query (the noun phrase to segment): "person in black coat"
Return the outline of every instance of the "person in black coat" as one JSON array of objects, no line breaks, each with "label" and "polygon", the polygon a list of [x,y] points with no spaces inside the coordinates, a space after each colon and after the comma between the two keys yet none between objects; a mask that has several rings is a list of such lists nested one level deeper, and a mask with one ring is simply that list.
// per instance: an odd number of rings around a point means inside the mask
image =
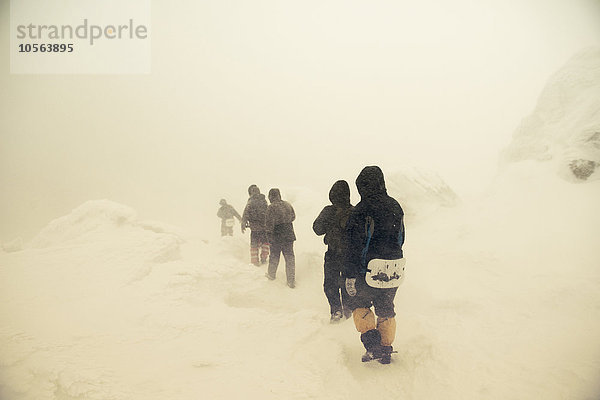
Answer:
[{"label": "person in black coat", "polygon": [[350,189],[348,183],[342,179],[334,183],[329,193],[329,198],[332,204],[325,206],[313,223],[313,231],[318,235],[324,235],[324,242],[328,247],[324,259],[324,282],[323,286],[325,295],[329,303],[332,323],[339,322],[342,317],[349,318],[352,314],[348,304],[348,295],[344,286],[344,276],[343,266],[346,247],[345,235],[347,222],[353,207],[350,202]]},{"label": "person in black coat", "polygon": [[295,288],[295,257],[293,244],[296,239],[295,233],[293,227],[293,222],[295,219],[295,212],[290,203],[281,199],[280,189],[274,188],[269,191],[268,197],[271,204],[267,207],[266,228],[271,246],[271,253],[269,259],[268,271],[266,275],[268,279],[275,280],[281,252],[285,258],[287,285],[291,288]]},{"label": "person in black coat", "polygon": [[[361,334],[361,339],[367,351],[362,361],[377,359],[384,364],[391,361],[392,343],[395,337],[396,323],[395,319],[394,302],[397,287],[377,288],[369,286],[366,282],[367,266],[371,260],[398,260],[404,257],[402,247],[405,239],[404,212],[399,203],[387,194],[383,173],[378,166],[369,166],[364,168],[356,179],[356,183],[361,199],[350,215],[347,226],[347,240],[348,248],[345,260],[346,289],[350,296],[354,322],[357,329]],[[375,313],[371,310],[373,306]]]},{"label": "person in black coat", "polygon": [[220,199],[220,207],[216,215],[221,219],[221,236],[233,236],[234,217],[238,219],[241,223],[241,217],[239,213],[234,209],[234,207],[228,204],[225,199]]},{"label": "person in black coat", "polygon": [[[250,247],[251,263],[257,266],[266,263],[270,250],[270,245],[267,237],[266,226],[266,220],[267,202],[263,193],[261,194],[259,188],[254,184],[249,186],[248,190],[249,198],[246,206],[243,212],[241,226],[242,233],[244,233],[246,228],[250,228],[251,232],[250,239]],[[259,249],[260,251],[260,264],[259,261]]]}]

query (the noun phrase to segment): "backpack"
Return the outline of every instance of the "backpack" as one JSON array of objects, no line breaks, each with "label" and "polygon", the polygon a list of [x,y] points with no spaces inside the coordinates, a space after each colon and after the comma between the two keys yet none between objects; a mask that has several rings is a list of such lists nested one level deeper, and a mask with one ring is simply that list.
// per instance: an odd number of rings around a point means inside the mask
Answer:
[{"label": "backpack", "polygon": [[327,235],[327,243],[329,247],[335,249],[342,250],[346,239],[346,226],[350,215],[352,211],[353,207],[342,208],[334,206],[335,211],[334,211]]}]

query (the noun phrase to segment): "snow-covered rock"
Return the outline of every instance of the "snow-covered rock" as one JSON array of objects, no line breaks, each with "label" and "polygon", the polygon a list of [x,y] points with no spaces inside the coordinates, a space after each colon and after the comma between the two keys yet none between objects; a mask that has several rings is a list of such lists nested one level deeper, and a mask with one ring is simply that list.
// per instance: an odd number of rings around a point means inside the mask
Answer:
[{"label": "snow-covered rock", "polygon": [[[105,248],[121,247],[132,252],[137,248],[144,247],[144,255],[149,262],[162,263],[180,259],[180,244],[184,242],[176,229],[162,223],[138,220],[136,211],[129,207],[107,200],[94,200],[86,202],[68,214],[52,221],[33,238],[29,246],[36,249],[42,249],[56,247],[63,247],[84,246],[90,243],[104,244]],[[131,243],[131,238],[135,238],[135,243]],[[128,248],[127,244],[136,244]]]},{"label": "snow-covered rock", "polygon": [[524,119],[514,135],[511,143],[501,154],[502,165],[525,160],[544,161],[555,167],[560,176],[570,181],[582,181],[596,179],[600,176],[597,171],[600,166],[600,48],[590,48],[576,55],[551,78],[539,98],[533,113]]},{"label": "snow-covered rock", "polygon": [[386,185],[389,195],[399,201],[408,217],[422,216],[432,212],[441,207],[453,207],[459,204],[459,198],[449,185],[435,172],[424,168],[412,166],[390,171],[385,173]]},{"label": "snow-covered rock", "polygon": [[2,243],[0,247],[3,251],[8,252],[14,252],[22,250],[23,246],[23,243],[22,238],[19,237],[7,242]]},{"label": "snow-covered rock", "polygon": [[119,227],[128,226],[132,226],[136,218],[136,211],[130,208],[107,200],[94,200],[85,203],[78,207],[68,214],[52,221],[35,236],[30,245],[35,248],[43,248],[79,239],[85,236],[101,230],[111,230]]}]

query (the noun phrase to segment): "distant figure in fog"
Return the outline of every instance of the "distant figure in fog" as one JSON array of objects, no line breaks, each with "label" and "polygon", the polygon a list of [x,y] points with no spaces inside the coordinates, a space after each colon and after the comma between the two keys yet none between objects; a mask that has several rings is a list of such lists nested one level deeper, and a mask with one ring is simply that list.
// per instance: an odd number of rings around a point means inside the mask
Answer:
[{"label": "distant figure in fog", "polygon": [[[243,234],[246,228],[250,228],[251,232],[250,243],[250,257],[252,265],[259,266],[266,263],[270,250],[270,246],[265,225],[266,221],[267,203],[264,194],[261,194],[259,188],[254,184],[249,186],[248,190],[249,198],[246,206],[243,212],[241,228]],[[260,263],[259,260],[259,248],[260,250]]]},{"label": "distant figure in fog", "polygon": [[220,207],[216,215],[221,219],[221,236],[233,236],[234,217],[238,219],[241,224],[241,216],[232,206],[227,203],[225,199],[220,199]]},{"label": "distant figure in fog", "polygon": [[313,224],[313,231],[318,235],[324,235],[324,243],[328,246],[324,261],[324,292],[329,303],[332,323],[339,322],[343,317],[348,318],[353,314],[347,301],[349,296],[345,289],[344,260],[346,248],[346,225],[353,208],[350,202],[350,189],[348,183],[342,179],[334,183],[329,193],[329,198],[332,204],[325,206]]},{"label": "distant figure in fog", "polygon": [[271,252],[268,269],[266,275],[268,279],[275,280],[281,252],[285,258],[287,285],[291,288],[295,288],[295,257],[293,247],[293,243],[296,239],[293,227],[293,222],[295,219],[295,213],[293,208],[290,203],[281,199],[280,189],[274,188],[269,191],[269,198],[270,204],[267,209],[266,226],[271,245]]}]

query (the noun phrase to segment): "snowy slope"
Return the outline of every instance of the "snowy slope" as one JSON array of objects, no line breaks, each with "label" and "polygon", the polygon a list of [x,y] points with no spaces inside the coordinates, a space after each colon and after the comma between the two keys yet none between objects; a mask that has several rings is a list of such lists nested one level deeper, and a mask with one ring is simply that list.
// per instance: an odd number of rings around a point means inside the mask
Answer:
[{"label": "snowy slope", "polygon": [[600,164],[600,48],[591,48],[576,55],[550,79],[541,95],[532,114],[525,119],[514,135],[512,143],[503,151],[503,164],[525,160],[549,161],[562,177],[572,181],[592,179],[598,179],[599,174],[595,172]]},{"label": "snowy slope", "polygon": [[[332,327],[328,322],[328,307],[322,291],[321,248],[298,252],[298,288],[287,289],[280,268],[278,280],[271,282],[264,277],[265,268],[248,265],[248,235],[204,240],[190,235],[184,242],[176,232],[139,221],[130,208],[106,201],[88,202],[66,216],[51,222],[25,250],[0,254],[0,398],[4,400],[45,399],[314,399],[596,399],[600,393],[600,276],[596,246],[600,237],[598,213],[590,213],[600,192],[598,183],[573,186],[556,178],[534,162],[512,165],[497,181],[492,192],[480,203],[440,209],[434,215],[407,226],[408,278],[396,297],[398,328],[395,359],[392,365],[360,364],[361,344],[350,320]],[[307,194],[298,210],[309,206],[311,190]],[[308,226],[300,227],[299,237],[309,237]],[[556,215],[566,203],[573,212]]]}]

